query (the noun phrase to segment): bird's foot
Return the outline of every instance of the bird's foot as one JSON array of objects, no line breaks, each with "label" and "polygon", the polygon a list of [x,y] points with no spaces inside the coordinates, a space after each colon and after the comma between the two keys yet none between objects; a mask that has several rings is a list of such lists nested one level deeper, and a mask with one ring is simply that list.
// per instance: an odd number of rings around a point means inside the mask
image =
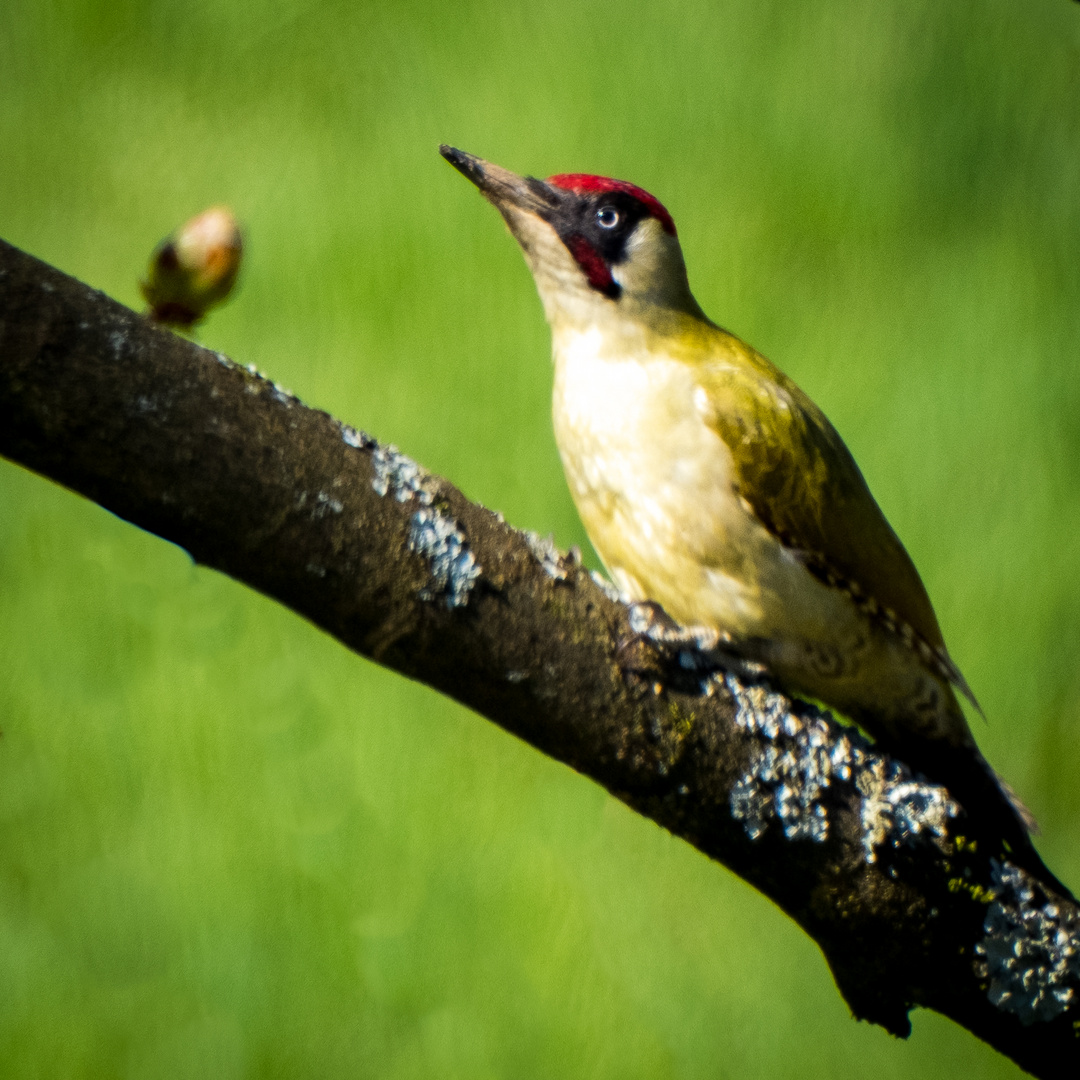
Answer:
[{"label": "bird's foot", "polygon": [[630,629],[634,634],[643,636],[658,644],[691,647],[703,652],[713,650],[723,641],[730,642],[730,636],[710,627],[687,627],[678,623],[657,603],[650,601],[631,603],[628,610]]},{"label": "bird's foot", "polygon": [[745,678],[758,678],[764,671],[764,666],[741,654],[732,636],[714,627],[684,626],[675,621],[658,603],[647,601],[630,604],[629,609],[630,635],[618,644],[617,659],[622,670],[641,675],[652,675],[657,682],[670,681],[674,671],[684,679],[688,676],[698,680],[720,671],[732,671]]}]

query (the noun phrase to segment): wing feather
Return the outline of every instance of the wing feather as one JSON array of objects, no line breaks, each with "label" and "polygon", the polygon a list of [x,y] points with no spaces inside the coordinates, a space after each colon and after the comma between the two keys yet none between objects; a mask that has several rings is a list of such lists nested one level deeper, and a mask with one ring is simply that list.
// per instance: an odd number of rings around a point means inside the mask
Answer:
[{"label": "wing feather", "polygon": [[700,366],[699,379],[709,406],[706,420],[732,451],[735,487],[764,526],[799,556],[818,579],[847,590],[865,611],[905,639],[934,668],[978,706],[964,678],[949,657],[933,607],[912,560],[878,506],[849,450],[822,411],[779,368],[737,339],[721,331],[724,339],[720,355]]}]

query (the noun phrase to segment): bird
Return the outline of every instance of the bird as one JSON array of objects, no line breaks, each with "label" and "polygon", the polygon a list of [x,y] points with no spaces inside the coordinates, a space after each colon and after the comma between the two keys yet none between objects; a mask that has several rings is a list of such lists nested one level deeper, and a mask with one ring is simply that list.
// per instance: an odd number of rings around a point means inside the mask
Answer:
[{"label": "bird", "polygon": [[554,433],[569,487],[590,541],[619,590],[635,602],[657,604],[681,626],[711,630],[741,657],[763,665],[785,690],[826,705],[855,723],[912,769],[945,786],[969,814],[997,831],[1014,861],[1072,896],[1044,865],[1030,839],[1035,820],[979,752],[957,694],[979,705],[948,651],[926,588],[906,550],[876,502],[852,455],[822,410],[770,360],[708,318],[692,294],[675,224],[660,200],[630,182],[580,173],[525,177],[445,144],[439,150],[501,212],[532,273],[552,333]]}]

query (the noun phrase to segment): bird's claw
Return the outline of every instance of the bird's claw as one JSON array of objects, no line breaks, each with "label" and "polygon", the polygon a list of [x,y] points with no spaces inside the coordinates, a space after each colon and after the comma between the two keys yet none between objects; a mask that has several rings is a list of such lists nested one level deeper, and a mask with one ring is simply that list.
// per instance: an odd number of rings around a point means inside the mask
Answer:
[{"label": "bird's claw", "polygon": [[628,619],[631,634],[618,644],[617,655],[619,666],[625,671],[657,677],[666,673],[669,681],[676,673],[684,677],[690,675],[697,679],[721,671],[732,671],[746,678],[758,678],[766,671],[762,665],[741,655],[731,635],[712,627],[682,626],[654,601],[644,601],[629,605]]}]

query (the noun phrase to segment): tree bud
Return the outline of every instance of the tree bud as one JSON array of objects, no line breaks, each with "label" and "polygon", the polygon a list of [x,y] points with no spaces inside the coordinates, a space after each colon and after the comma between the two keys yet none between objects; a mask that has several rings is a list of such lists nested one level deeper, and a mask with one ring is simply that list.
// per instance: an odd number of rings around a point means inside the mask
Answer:
[{"label": "tree bud", "polygon": [[162,324],[187,330],[204,317],[210,308],[226,299],[233,287],[239,270],[242,254],[242,242],[239,227],[231,211],[226,207],[219,206],[210,208],[190,219],[157,246],[152,254],[146,277],[139,286],[150,307],[149,319]]}]

